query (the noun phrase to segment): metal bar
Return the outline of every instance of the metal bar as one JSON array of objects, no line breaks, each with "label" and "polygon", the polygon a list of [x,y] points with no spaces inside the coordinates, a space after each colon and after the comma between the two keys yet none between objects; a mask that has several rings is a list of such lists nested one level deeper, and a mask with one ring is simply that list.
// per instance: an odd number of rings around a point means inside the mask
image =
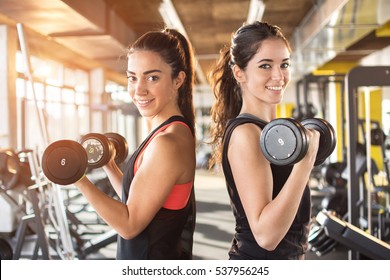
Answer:
[{"label": "metal bar", "polygon": [[45,261],[46,260],[50,259],[49,252],[48,239],[45,231],[44,226],[41,215],[41,212],[39,208],[39,202],[35,188],[28,188],[29,197],[30,197],[32,204],[34,212],[34,221],[36,226],[37,234],[37,243],[38,243],[42,253],[42,257]]},{"label": "metal bar", "polygon": [[371,234],[372,232],[372,204],[371,198],[372,176],[372,172],[371,149],[371,116],[370,103],[371,105],[370,98],[370,92],[368,87],[364,87],[365,107],[365,123],[366,127],[365,131],[366,147],[367,171],[367,181],[368,179],[366,191],[367,199],[367,213],[368,233]]},{"label": "metal bar", "polygon": [[38,104],[37,97],[35,91],[31,65],[30,63],[28,46],[26,43],[23,26],[20,22],[16,24],[21,49],[25,64],[25,75],[27,76],[33,95],[33,99],[38,117],[39,119],[39,127],[43,142],[46,147],[49,143],[49,139],[43,112],[39,109]]}]

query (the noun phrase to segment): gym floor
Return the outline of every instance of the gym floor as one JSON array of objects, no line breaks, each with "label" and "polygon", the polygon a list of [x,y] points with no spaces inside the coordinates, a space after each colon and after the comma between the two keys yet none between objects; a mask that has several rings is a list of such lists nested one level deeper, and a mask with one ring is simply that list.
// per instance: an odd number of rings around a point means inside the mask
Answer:
[{"label": "gym floor", "polygon": [[[197,207],[197,219],[194,240],[194,259],[201,260],[224,260],[228,259],[227,253],[229,249],[234,227],[234,219],[230,209],[229,200],[223,176],[219,174],[213,174],[204,170],[197,170],[195,184]],[[344,260],[348,259],[347,249],[343,245],[338,245],[333,251],[319,258],[315,253],[309,251],[306,255],[306,260]],[[113,243],[98,251],[98,253],[90,255],[87,259],[115,258],[116,243]]]}]

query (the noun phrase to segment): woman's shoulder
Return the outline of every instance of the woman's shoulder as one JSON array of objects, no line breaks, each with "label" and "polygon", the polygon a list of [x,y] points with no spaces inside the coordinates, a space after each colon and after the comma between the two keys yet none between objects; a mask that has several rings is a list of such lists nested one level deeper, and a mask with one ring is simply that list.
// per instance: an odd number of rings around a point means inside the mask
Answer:
[{"label": "woman's shoulder", "polygon": [[190,145],[192,146],[195,140],[189,128],[186,124],[180,122],[172,123],[154,137],[154,139],[150,145],[152,145],[156,148],[167,151],[174,152],[183,149],[187,149]]},{"label": "woman's shoulder", "polygon": [[230,142],[241,143],[241,145],[247,145],[251,143],[260,141],[261,127],[253,123],[245,123],[238,126],[234,129],[232,133]]}]

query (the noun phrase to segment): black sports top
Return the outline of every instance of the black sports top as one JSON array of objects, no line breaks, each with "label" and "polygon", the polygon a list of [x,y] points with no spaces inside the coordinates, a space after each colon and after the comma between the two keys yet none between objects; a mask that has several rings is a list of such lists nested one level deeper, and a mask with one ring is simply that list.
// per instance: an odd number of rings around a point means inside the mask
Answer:
[{"label": "black sports top", "polygon": [[[139,235],[132,239],[128,240],[123,238],[118,235],[117,252],[117,259],[126,260],[161,259],[192,259],[192,254],[193,236],[195,225],[195,200],[194,189],[192,188],[190,196],[187,203],[184,208],[176,210],[169,209],[162,207],[157,213],[149,225]],[[144,147],[150,142],[149,140],[165,126],[167,126],[174,122],[180,122],[191,128],[188,122],[182,116],[173,116],[152,131],[133,154],[127,163],[122,182],[123,187],[122,196],[122,201],[125,205],[127,201],[131,184],[134,177],[134,166],[138,156],[142,152]]]},{"label": "black sports top", "polygon": [[[306,254],[311,210],[311,204],[310,191],[307,185],[305,189],[295,218],[290,228],[285,236],[274,251],[269,251],[259,246],[252,233],[242,204],[238,193],[232,173],[227,154],[229,142],[233,131],[237,126],[246,123],[253,123],[262,128],[268,123],[248,114],[243,114],[229,121],[223,139],[222,166],[226,181],[228,193],[230,197],[232,210],[236,221],[235,233],[229,253],[230,259],[301,259]],[[277,196],[288,178],[292,170],[292,166],[278,166],[271,164],[274,185],[273,186],[273,199]]]}]

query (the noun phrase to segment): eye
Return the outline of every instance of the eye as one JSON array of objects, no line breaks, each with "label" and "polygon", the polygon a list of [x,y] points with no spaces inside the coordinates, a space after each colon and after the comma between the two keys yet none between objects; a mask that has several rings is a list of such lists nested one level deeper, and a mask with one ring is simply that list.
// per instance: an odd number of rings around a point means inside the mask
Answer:
[{"label": "eye", "polygon": [[281,66],[282,69],[286,69],[290,67],[290,63],[283,63]]},{"label": "eye", "polygon": [[129,83],[135,82],[137,80],[135,76],[131,75],[127,75],[127,79]]},{"label": "eye", "polygon": [[265,69],[271,69],[271,65],[269,64],[263,64],[258,66],[260,67],[258,68]]},{"label": "eye", "polygon": [[155,75],[151,76],[149,76],[148,79],[148,81],[153,81],[151,82],[159,80],[159,77]]}]

